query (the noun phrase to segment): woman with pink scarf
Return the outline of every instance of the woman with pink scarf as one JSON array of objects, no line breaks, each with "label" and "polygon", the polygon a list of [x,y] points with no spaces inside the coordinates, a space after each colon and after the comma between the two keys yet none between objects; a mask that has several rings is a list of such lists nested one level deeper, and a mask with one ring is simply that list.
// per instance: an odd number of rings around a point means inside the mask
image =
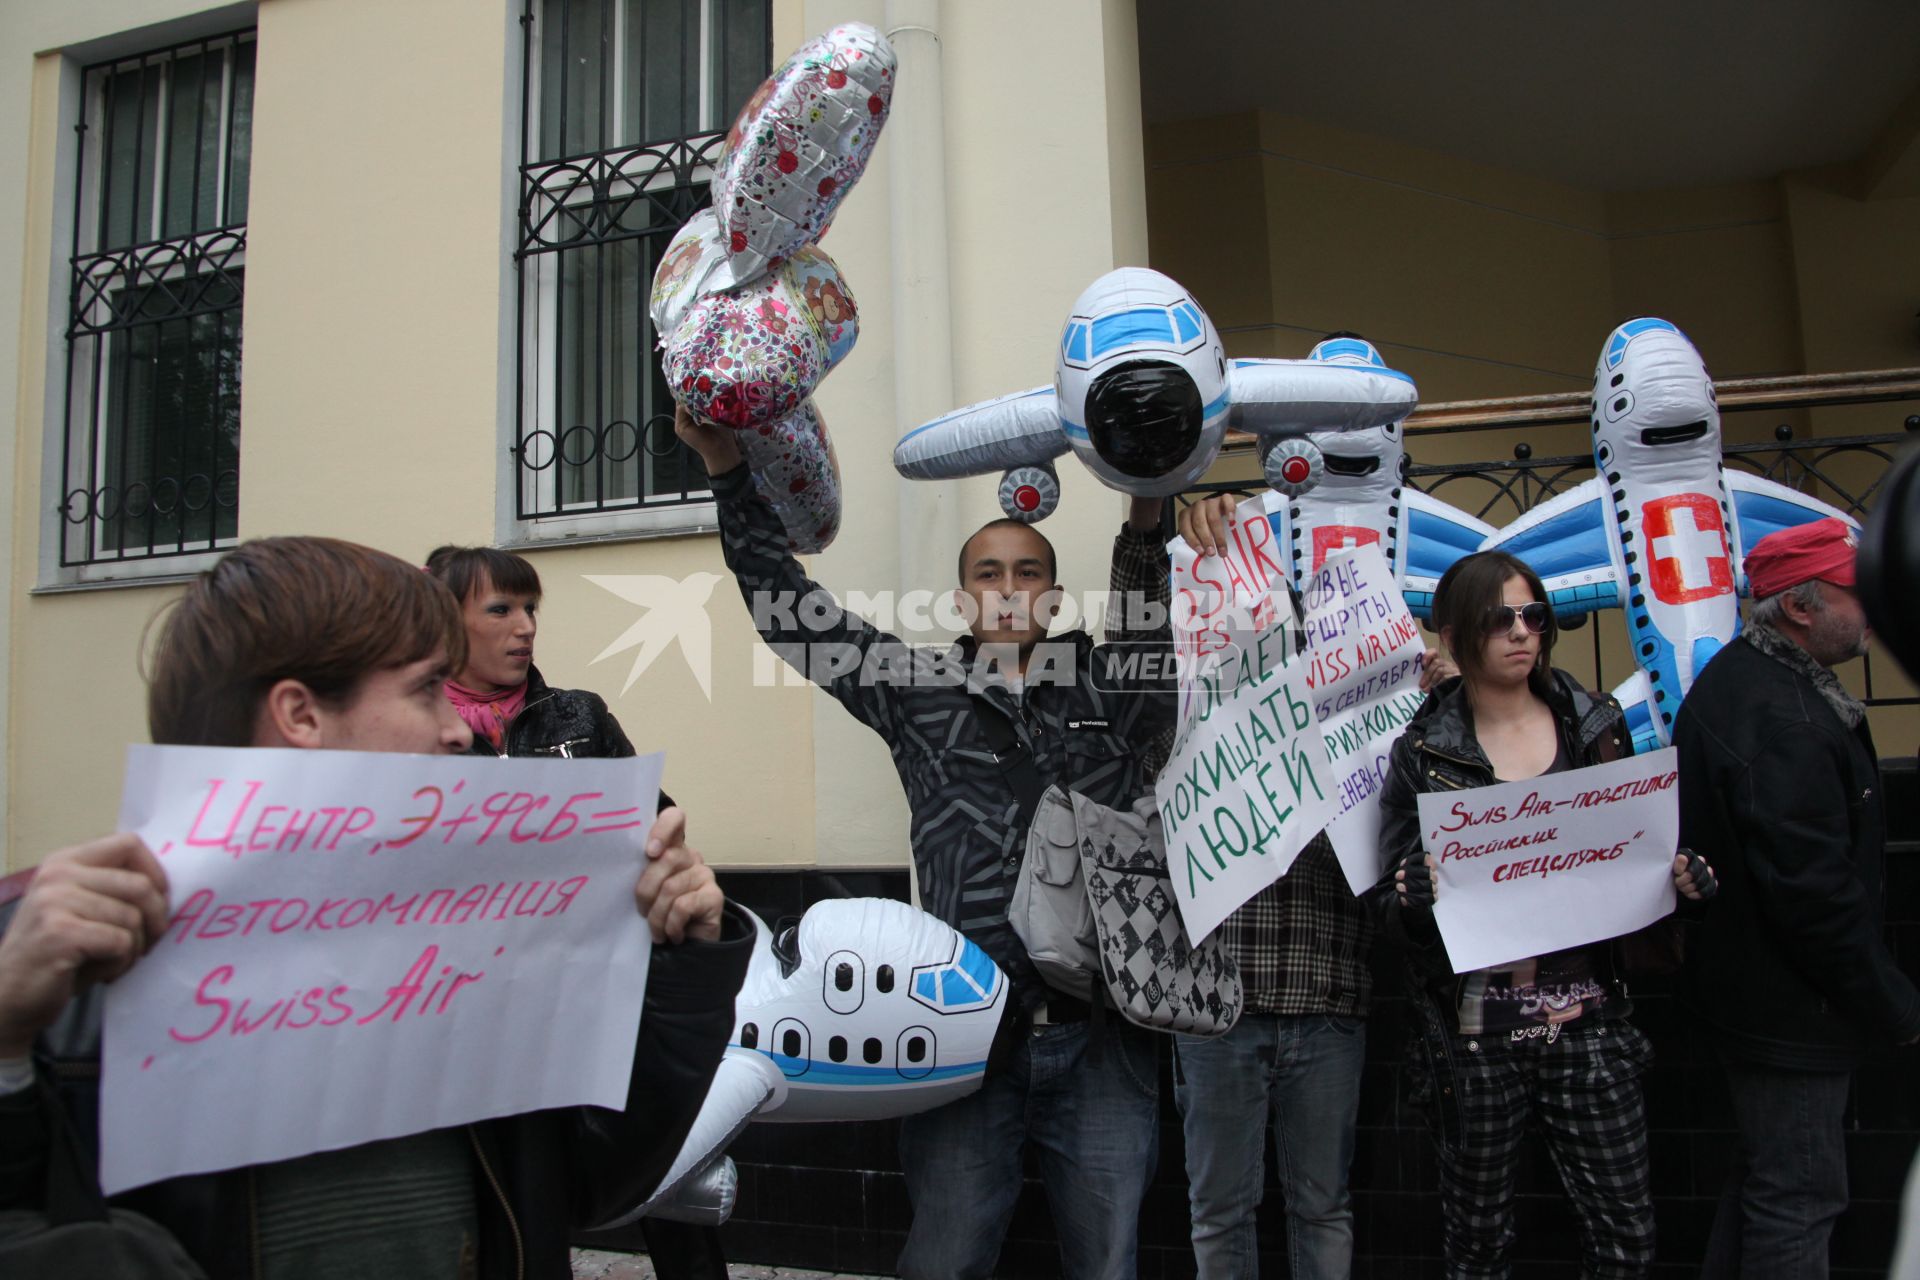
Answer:
[{"label": "woman with pink scarf", "polygon": [[[429,555],[425,570],[446,584],[461,603],[468,641],[467,662],[446,685],[448,697],[473,732],[473,754],[524,757],[614,758],[635,755],[635,750],[601,697],[588,691],[550,688],[532,662],[542,587],[533,565],[519,555],[491,548],[442,546]],[[727,1270],[716,1229],[648,1219],[640,1223],[656,1273],[665,1280],[724,1280]],[[663,792],[661,808],[673,804]]]},{"label": "woman with pink scarf", "polygon": [[474,734],[473,753],[505,756],[626,757],[635,750],[603,700],[592,692],[549,688],[533,661],[541,583],[534,567],[521,556],[491,548],[442,546],[430,555],[425,569],[447,585],[461,602],[468,640],[467,662],[447,685],[448,697]]}]

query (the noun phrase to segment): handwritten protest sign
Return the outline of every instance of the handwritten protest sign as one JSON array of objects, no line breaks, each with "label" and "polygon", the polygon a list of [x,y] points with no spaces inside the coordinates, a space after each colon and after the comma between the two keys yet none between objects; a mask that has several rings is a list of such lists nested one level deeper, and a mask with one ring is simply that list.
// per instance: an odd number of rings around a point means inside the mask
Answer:
[{"label": "handwritten protest sign", "polygon": [[1331,553],[1304,586],[1303,618],[1314,707],[1332,771],[1331,790],[1338,802],[1338,814],[1329,827],[1329,836],[1349,885],[1358,895],[1379,877],[1379,803],[1391,748],[1426,696],[1419,691],[1420,660],[1426,649],[1418,625],[1406,607],[1396,577],[1377,543]]},{"label": "handwritten protest sign", "polygon": [[1284,875],[1301,849],[1336,812],[1325,746],[1315,726],[1305,661],[1294,654],[1293,610],[1263,498],[1254,498],[1235,511],[1223,555],[1199,557],[1183,542],[1170,543],[1175,647],[1181,673],[1181,720],[1176,746],[1156,785],[1176,900],[1190,939],[1200,941],[1249,898]]},{"label": "handwritten protest sign", "polygon": [[1437,893],[1434,917],[1457,973],[1466,973],[1630,933],[1670,914],[1675,904],[1670,869],[1678,843],[1676,751],[1670,748],[1618,762],[1482,788],[1422,794],[1417,800],[1425,850],[1435,861]]},{"label": "handwritten protest sign", "polygon": [[171,1176],[260,1163],[513,1113],[573,1104],[624,1106],[650,952],[648,930],[632,899],[657,801],[661,756],[608,760],[503,760],[318,751],[131,747],[119,826],[142,836],[169,876],[170,926],[149,953],[107,991],[103,1050],[101,1183],[109,1194]]}]

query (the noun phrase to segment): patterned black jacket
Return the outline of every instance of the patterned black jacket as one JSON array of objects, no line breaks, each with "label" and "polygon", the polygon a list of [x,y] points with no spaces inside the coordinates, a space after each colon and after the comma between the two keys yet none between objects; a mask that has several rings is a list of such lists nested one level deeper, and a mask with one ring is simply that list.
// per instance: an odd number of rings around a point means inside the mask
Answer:
[{"label": "patterned black jacket", "polygon": [[948,648],[910,646],[845,610],[792,558],[778,517],[755,493],[744,465],[712,478],[726,562],[739,584],[760,635],[780,657],[817,683],[887,742],[910,804],[912,845],[923,907],[979,944],[1013,980],[1019,1000],[1030,1008],[1048,997],[1006,915],[1027,832],[1015,823],[1019,800],[996,760],[976,699],[983,699],[1008,717],[1046,786],[1058,783],[1109,807],[1124,807],[1151,782],[1141,755],[1173,720],[1176,700],[1163,658],[1139,661],[1147,653],[1170,655],[1169,567],[1161,535],[1123,529],[1115,543],[1111,585],[1117,601],[1137,592],[1161,607],[1146,619],[1109,611],[1109,643],[1098,647],[1080,630],[1047,641],[1029,663],[1026,695],[1018,699],[1000,679],[980,669],[970,639]]}]

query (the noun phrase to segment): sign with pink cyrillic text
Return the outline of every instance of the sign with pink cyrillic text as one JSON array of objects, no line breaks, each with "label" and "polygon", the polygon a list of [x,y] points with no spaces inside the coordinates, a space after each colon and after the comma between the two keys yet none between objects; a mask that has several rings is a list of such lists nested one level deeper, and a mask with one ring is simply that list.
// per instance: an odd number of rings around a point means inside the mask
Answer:
[{"label": "sign with pink cyrillic text", "polygon": [[1668,748],[1616,762],[1482,788],[1425,793],[1417,798],[1424,847],[1436,870],[1435,920],[1456,972],[1464,974],[1631,933],[1672,913],[1676,901],[1671,870],[1678,843],[1676,751]]},{"label": "sign with pink cyrillic text", "polygon": [[132,746],[129,754],[119,829],[141,835],[169,877],[170,926],[130,971],[107,989],[103,1044],[101,1185],[110,1194],[172,1176],[240,1167],[521,1112],[577,1104],[624,1107],[650,956],[649,930],[633,899],[657,802],[662,756],[607,760],[510,760],[318,751]]},{"label": "sign with pink cyrillic text", "polygon": [[1406,606],[1397,579],[1377,543],[1330,553],[1303,586],[1303,625],[1307,638],[1308,681],[1331,769],[1331,786],[1339,812],[1328,828],[1329,838],[1351,889],[1358,895],[1374,884],[1380,875],[1380,798],[1391,748],[1426,697],[1419,689],[1421,659],[1426,650],[1419,628]]},{"label": "sign with pink cyrillic text", "polygon": [[1295,651],[1294,612],[1262,497],[1237,508],[1221,555],[1199,557],[1183,542],[1171,543],[1173,627],[1182,705],[1177,742],[1155,785],[1173,891],[1188,937],[1197,943],[1255,894],[1285,874],[1301,850],[1335,814],[1326,751],[1311,708],[1307,661]]}]

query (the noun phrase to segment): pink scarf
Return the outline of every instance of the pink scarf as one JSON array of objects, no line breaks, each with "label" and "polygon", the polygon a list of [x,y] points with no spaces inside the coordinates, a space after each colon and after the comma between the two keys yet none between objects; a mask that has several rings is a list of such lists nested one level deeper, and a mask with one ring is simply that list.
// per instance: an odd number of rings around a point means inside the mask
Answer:
[{"label": "pink scarf", "polygon": [[457,712],[475,734],[485,738],[497,751],[502,750],[508,726],[524,707],[528,691],[527,682],[491,693],[479,693],[448,680],[444,689]]}]

